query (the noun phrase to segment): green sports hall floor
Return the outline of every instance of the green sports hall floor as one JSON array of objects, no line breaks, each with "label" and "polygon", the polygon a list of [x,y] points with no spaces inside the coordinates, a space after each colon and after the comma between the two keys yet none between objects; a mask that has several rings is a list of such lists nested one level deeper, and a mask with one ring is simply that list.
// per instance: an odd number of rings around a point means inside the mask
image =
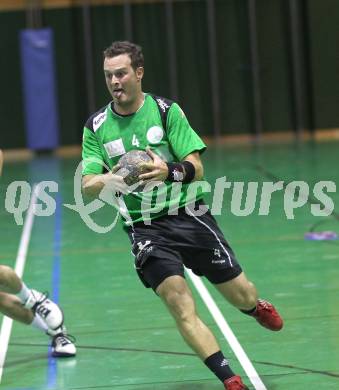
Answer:
[{"label": "green sports hall floor", "polygon": [[[58,360],[48,357],[48,341],[46,337],[30,327],[14,323],[0,389],[44,389],[199,390],[221,390],[222,386],[182,341],[160,300],[149,290],[145,290],[135,274],[128,240],[120,226],[107,234],[96,234],[87,228],[76,213],[64,207],[62,203],[73,203],[73,173],[79,160],[41,157],[29,162],[7,163],[1,183],[1,246],[0,263],[14,266],[22,228],[14,223],[13,215],[4,210],[4,195],[8,184],[15,180],[27,180],[32,183],[44,180],[56,180],[59,184],[58,194],[52,194],[57,203],[57,213],[50,217],[35,217],[24,275],[24,279],[28,285],[40,290],[48,290],[63,308],[69,332],[76,336],[78,351],[77,358]],[[234,216],[230,209],[231,191],[226,189],[222,216],[216,217],[248,276],[256,283],[261,295],[274,303],[284,317],[285,325],[283,331],[276,333],[267,331],[226,303],[207,282],[208,288],[268,390],[339,389],[339,241],[306,241],[303,234],[311,229],[339,231],[339,192],[329,194],[334,202],[334,213],[328,217],[314,217],[310,210],[311,197],[307,204],[295,211],[295,220],[288,220],[285,215],[282,191],[273,195],[269,216],[258,216],[258,203],[251,216],[241,217]],[[228,181],[286,181],[301,180],[307,182],[311,190],[318,181],[327,180],[339,183],[339,142],[315,144],[310,143],[263,146],[259,148],[244,146],[216,150],[212,148],[203,156],[207,178],[212,181],[226,175]],[[234,370],[244,377],[246,384],[250,383],[239,363],[195,290],[199,314],[215,333]],[[96,216],[97,221],[112,222],[112,210],[106,205]]]}]

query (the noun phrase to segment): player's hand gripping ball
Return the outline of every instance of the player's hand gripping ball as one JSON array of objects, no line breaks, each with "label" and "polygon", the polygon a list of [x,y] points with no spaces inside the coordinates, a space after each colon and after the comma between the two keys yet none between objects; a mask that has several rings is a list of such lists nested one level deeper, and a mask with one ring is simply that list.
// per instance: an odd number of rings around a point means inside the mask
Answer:
[{"label": "player's hand gripping ball", "polygon": [[[138,150],[132,150],[123,155],[119,160],[117,165],[119,166],[119,173],[123,173],[125,183],[130,186],[136,184],[141,180],[137,177],[142,174],[148,172],[147,168],[143,167],[142,164],[152,162],[152,158],[144,151]],[[140,190],[138,186],[138,190]]]}]

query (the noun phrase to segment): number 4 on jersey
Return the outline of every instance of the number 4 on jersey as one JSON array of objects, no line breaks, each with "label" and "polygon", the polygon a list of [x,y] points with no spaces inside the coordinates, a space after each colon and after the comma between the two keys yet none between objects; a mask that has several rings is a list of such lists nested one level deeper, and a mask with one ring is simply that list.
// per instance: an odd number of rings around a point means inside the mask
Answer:
[{"label": "number 4 on jersey", "polygon": [[138,139],[135,134],[134,134],[132,138],[132,145],[138,147],[140,146],[139,140]]}]

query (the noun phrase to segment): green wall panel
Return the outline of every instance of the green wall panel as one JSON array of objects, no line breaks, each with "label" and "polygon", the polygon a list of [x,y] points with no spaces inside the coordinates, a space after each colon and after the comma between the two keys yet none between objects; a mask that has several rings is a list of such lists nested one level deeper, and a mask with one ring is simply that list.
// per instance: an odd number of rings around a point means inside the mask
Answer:
[{"label": "green wall panel", "polygon": [[252,95],[251,84],[250,54],[249,49],[247,18],[247,12],[246,5],[247,1],[243,0],[233,0],[229,1],[219,0],[216,3],[216,21],[218,64],[220,83],[219,90],[221,102],[221,115],[222,129],[224,133],[247,133],[251,131],[251,99]]},{"label": "green wall panel", "polygon": [[124,23],[123,6],[102,6],[100,7],[95,7],[91,9],[92,14],[91,16],[92,26],[93,60],[93,65],[95,88],[96,105],[98,109],[105,105],[111,99],[109,94],[106,90],[105,81],[103,73],[103,50],[116,40],[121,40],[125,39],[124,32]]},{"label": "green wall panel", "polygon": [[0,147],[19,148],[25,146],[26,142],[24,127],[24,112],[22,94],[20,61],[19,40],[19,31],[25,27],[25,19],[23,13],[15,12],[5,12],[0,14],[0,49],[1,53],[0,62],[0,74],[1,96],[0,100],[1,136]]},{"label": "green wall panel", "polygon": [[339,2],[336,0],[325,0],[321,1],[315,0],[308,0],[308,6],[310,31],[312,70],[314,94],[315,116],[316,127],[321,128],[334,127],[339,128],[339,52],[338,48],[339,36]]},{"label": "green wall panel", "polygon": [[85,79],[85,66],[83,48],[83,32],[81,12],[79,8],[72,8],[67,10],[61,9],[50,10],[44,12],[44,23],[52,28],[54,32],[56,71],[58,101],[60,117],[60,125],[61,145],[76,144],[81,143],[82,136],[80,131],[85,119],[87,102],[86,98]]},{"label": "green wall panel", "polygon": [[206,19],[206,8],[204,2],[193,2],[181,3],[176,4],[174,9],[175,17],[176,42],[178,53],[177,59],[178,75],[178,83],[180,103],[191,123],[192,127],[196,129],[201,134],[207,134],[212,132],[211,83],[209,77],[209,64]]},{"label": "green wall panel", "polygon": [[287,19],[286,0],[260,0],[257,15],[258,36],[259,46],[261,87],[262,97],[263,121],[264,131],[284,130],[292,128],[291,114],[291,102],[292,98],[291,81],[291,74],[289,68],[289,43],[287,29]]}]

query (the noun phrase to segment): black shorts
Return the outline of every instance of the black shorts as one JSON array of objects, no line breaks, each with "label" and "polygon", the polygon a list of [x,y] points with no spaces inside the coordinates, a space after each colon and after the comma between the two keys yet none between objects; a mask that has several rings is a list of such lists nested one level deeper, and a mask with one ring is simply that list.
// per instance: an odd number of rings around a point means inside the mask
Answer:
[{"label": "black shorts", "polygon": [[[214,284],[226,282],[238,276],[242,270],[236,259],[233,251],[226,241],[213,216],[208,211],[201,216],[193,216],[186,212],[185,208],[181,208],[175,216],[168,215],[152,220],[150,225],[146,225],[142,222],[134,224],[133,227],[126,228],[132,244],[132,252],[135,257],[135,267],[140,278],[144,285],[155,290],[163,280],[170,276],[177,275],[184,276],[184,265],[199,276],[204,276]],[[198,205],[204,203],[199,200]]]}]

